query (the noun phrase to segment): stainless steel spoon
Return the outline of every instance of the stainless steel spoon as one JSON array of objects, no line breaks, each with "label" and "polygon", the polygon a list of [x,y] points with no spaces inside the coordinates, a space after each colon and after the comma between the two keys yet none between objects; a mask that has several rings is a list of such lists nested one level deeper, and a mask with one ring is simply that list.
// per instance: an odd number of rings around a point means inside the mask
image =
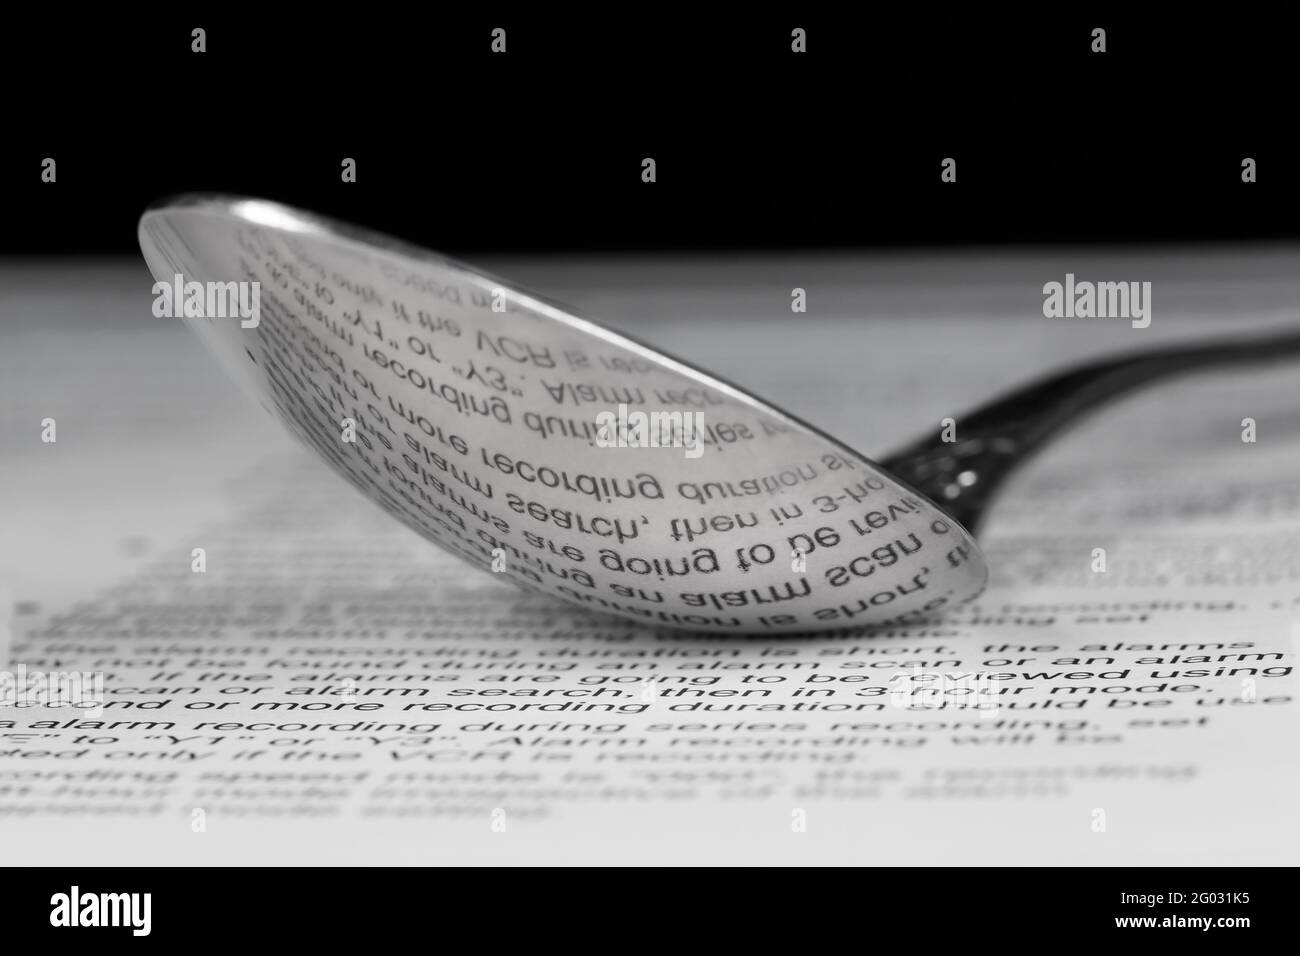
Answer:
[{"label": "stainless steel spoon", "polygon": [[937,434],[877,463],[738,387],[464,264],[400,242],[263,200],[187,195],[146,210],[139,224],[140,247],[155,278],[155,313],[186,321],[229,372],[342,475],[414,531],[518,586],[652,626],[731,634],[779,634],[916,621],[974,599],[987,583],[988,565],[970,533],[1008,472],[1062,428],[1107,399],[1178,371],[1300,351],[1300,336],[1152,352],[1068,370],[959,418],[956,442]]}]

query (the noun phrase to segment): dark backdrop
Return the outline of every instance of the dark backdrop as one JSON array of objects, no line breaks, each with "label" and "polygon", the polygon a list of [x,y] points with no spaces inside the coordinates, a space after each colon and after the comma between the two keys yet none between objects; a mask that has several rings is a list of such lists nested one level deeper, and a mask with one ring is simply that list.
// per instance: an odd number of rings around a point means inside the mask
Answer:
[{"label": "dark backdrop", "polygon": [[[1140,18],[1123,11],[951,13],[926,5],[909,14],[755,5],[746,13],[628,3],[548,15],[439,4],[422,12],[321,5],[300,20],[257,7],[244,12],[74,13],[53,5],[5,29],[3,64],[7,104],[0,184],[8,224],[0,233],[0,253],[19,254],[134,252],[134,220],[149,201],[182,190],[238,192],[289,202],[452,252],[821,247],[963,243],[1124,242],[1294,237],[1300,156],[1288,139],[1297,114],[1289,28],[1253,7]],[[507,29],[507,54],[492,55],[488,35],[495,25]],[[958,160],[958,182],[941,184],[938,164],[948,155]],[[1239,174],[1245,155],[1258,161],[1259,183],[1244,185]],[[790,29],[807,29],[809,53],[790,53]],[[206,28],[208,53],[190,53],[190,29]],[[1107,53],[1090,53],[1092,27],[1107,28]],[[358,160],[358,183],[339,181],[344,156]],[[40,161],[56,158],[58,183],[40,183]],[[658,182],[642,183],[640,162],[656,159]]]}]

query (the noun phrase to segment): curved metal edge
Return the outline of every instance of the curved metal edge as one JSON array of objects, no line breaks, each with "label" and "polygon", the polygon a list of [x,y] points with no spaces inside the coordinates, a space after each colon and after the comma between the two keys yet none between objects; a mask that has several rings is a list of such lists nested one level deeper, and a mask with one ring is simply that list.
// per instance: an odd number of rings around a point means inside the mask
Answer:
[{"label": "curved metal edge", "polygon": [[768,414],[871,466],[906,490],[928,502],[958,528],[978,554],[984,578],[977,596],[987,588],[990,575],[988,562],[973,533],[924,492],[918,490],[875,461],[813,425],[725,379],[633,337],[617,331],[569,307],[532,292],[477,267],[392,236],[272,201],[228,194],[195,192],[176,194],[158,199],[145,208],[137,226],[137,240],[143,248],[143,227],[148,217],[172,211],[191,210],[221,215],[249,223],[323,239],[341,240],[456,270],[473,279],[507,290],[530,308],[552,320],[587,333],[702,382],[759,412]]}]

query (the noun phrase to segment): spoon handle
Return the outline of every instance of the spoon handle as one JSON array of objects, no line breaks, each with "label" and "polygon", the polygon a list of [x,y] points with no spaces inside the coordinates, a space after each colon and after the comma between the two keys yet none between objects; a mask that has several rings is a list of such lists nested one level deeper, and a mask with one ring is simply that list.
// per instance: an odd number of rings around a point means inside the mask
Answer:
[{"label": "spoon handle", "polygon": [[1186,372],[1233,364],[1288,360],[1300,356],[1300,332],[1290,331],[1244,339],[1217,340],[1138,352],[1077,365],[1033,381],[955,419],[955,437],[941,429],[879,461],[884,468],[928,497],[974,533],[1003,480],[1034,452],[1098,407],[1143,386]]}]

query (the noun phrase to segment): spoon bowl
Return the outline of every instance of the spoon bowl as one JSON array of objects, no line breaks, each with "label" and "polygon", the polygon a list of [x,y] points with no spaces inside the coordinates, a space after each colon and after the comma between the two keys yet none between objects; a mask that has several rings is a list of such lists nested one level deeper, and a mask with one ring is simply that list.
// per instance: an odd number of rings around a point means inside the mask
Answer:
[{"label": "spoon bowl", "polygon": [[987,579],[986,562],[971,535],[943,509],[869,459],[747,391],[479,270],[404,243],[265,201],[191,195],[146,210],[139,224],[139,243],[155,280],[155,313],[181,318],[245,390],[364,494],[426,539],[517,586],[647,625],[721,634],[786,634],[910,622],[959,605],[981,594]]}]

